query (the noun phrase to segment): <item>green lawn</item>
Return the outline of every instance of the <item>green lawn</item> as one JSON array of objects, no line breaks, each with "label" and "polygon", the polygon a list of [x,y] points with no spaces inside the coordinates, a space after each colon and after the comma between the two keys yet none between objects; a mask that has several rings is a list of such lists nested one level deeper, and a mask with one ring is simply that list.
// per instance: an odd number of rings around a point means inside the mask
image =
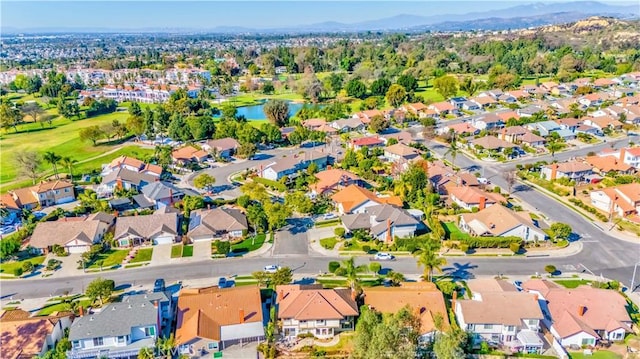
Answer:
[{"label": "green lawn", "polygon": [[112,249],[102,253],[98,254],[92,264],[87,267],[87,269],[97,269],[101,268],[101,262],[102,264],[102,268],[108,268],[115,265],[120,265],[129,253],[129,250],[116,250]]},{"label": "green lawn", "polygon": [[182,251],[183,245],[181,244],[177,244],[179,245],[173,245],[171,249],[171,258],[180,258],[182,255]]},{"label": "green lawn", "polygon": [[[100,126],[111,122],[116,119],[124,123],[128,115],[126,112],[115,112],[110,114],[106,114],[87,119],[72,121],[61,117],[54,120],[50,128],[46,123],[43,128],[40,124],[30,123],[23,124],[18,126],[18,134],[12,129],[0,131],[0,144],[2,148],[3,156],[0,166],[0,185],[17,179],[18,171],[12,159],[16,153],[29,150],[38,152],[42,154],[46,151],[52,151],[63,156],[69,156],[77,161],[81,161],[102,154],[115,146],[105,145],[92,146],[90,142],[84,142],[79,139],[78,133],[80,129],[95,125]],[[43,164],[41,170],[45,172],[51,170],[48,165]]]},{"label": "green lawn", "polygon": [[183,248],[182,253],[182,257],[192,257],[193,255],[193,245],[185,245]]},{"label": "green lawn", "polygon": [[442,225],[445,231],[447,238],[452,238],[452,235],[457,238],[460,239],[465,238],[470,236],[466,233],[462,232],[459,228],[456,223],[452,222],[442,222]]},{"label": "green lawn", "polygon": [[241,242],[234,244],[230,247],[232,252],[248,252],[256,250],[260,248],[263,244],[265,242],[266,236],[265,234],[258,234],[255,238],[251,237],[246,239]]},{"label": "green lawn", "polygon": [[138,251],[134,257],[129,263],[133,263],[144,262],[150,261],[152,257],[153,248],[145,248],[138,250]]},{"label": "green lawn", "polygon": [[337,243],[337,239],[334,237],[328,237],[330,238],[326,238],[319,240],[320,244],[323,248],[328,249],[330,250],[334,248]]},{"label": "green lawn", "polygon": [[25,262],[29,261],[35,266],[42,264],[44,262],[45,256],[37,256],[39,257],[34,257],[20,261],[11,261],[0,264],[0,273],[5,273],[13,275],[16,268],[21,268]]},{"label": "green lawn", "polygon": [[608,351],[604,350],[593,351],[592,355],[585,356],[583,353],[569,353],[570,358],[573,359],[618,359],[623,357],[613,352]]},{"label": "green lawn", "polygon": [[[51,314],[55,312],[66,311],[70,309],[67,303],[59,302],[61,303],[51,304],[44,307],[37,313],[37,316],[46,316]],[[89,299],[81,299],[79,301],[81,306],[85,308],[91,305],[92,301]],[[73,300],[76,301],[78,300]]]},{"label": "green lawn", "polygon": [[570,289],[576,288],[582,285],[588,285],[592,282],[590,281],[578,279],[573,279],[575,280],[555,280],[554,282],[563,286]]}]

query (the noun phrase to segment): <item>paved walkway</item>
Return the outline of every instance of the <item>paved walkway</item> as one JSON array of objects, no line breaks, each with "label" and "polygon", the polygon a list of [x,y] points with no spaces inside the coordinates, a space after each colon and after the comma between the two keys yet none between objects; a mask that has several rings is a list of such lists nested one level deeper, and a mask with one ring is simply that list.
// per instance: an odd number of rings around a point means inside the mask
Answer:
[{"label": "paved walkway", "polygon": [[154,248],[150,264],[151,266],[158,265],[165,265],[169,263],[171,259],[171,252],[172,244],[159,244],[154,246]]}]

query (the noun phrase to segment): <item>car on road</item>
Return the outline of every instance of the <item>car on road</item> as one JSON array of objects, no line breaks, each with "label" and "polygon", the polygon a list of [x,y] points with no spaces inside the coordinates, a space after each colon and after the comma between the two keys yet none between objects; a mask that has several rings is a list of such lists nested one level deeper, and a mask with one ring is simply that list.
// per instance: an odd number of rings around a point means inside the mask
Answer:
[{"label": "car on road", "polygon": [[279,268],[280,270],[280,266],[274,265],[267,265],[269,266],[265,266],[263,270],[267,273],[275,273]]},{"label": "car on road", "polygon": [[153,292],[160,292],[165,291],[166,287],[165,286],[165,280],[161,278],[160,279],[156,279],[154,283],[154,287]]},{"label": "car on road", "polygon": [[47,215],[46,213],[38,211],[34,212],[33,213],[33,214],[37,220],[39,220],[43,218]]},{"label": "car on road", "polygon": [[16,230],[14,226],[3,226],[5,227],[0,228],[0,234],[4,235],[12,233]]},{"label": "car on road", "polygon": [[337,215],[333,213],[325,213],[322,218],[324,219],[322,220],[328,220],[337,218]]},{"label": "car on road", "polygon": [[395,260],[395,256],[391,255],[390,253],[384,252],[379,252],[375,254],[373,259],[375,260],[382,261],[391,261]]},{"label": "car on road", "polygon": [[477,179],[480,184],[490,184],[490,181],[486,178],[480,177],[478,178]]}]

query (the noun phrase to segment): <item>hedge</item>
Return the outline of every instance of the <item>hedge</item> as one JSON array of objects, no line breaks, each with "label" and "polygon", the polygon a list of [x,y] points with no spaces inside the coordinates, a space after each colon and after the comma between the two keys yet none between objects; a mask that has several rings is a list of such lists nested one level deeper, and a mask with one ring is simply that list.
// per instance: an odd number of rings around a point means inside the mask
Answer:
[{"label": "hedge", "polygon": [[590,213],[595,215],[597,218],[603,222],[608,222],[608,220],[607,216],[596,210],[595,208],[588,205],[583,202],[579,199],[575,198],[570,198],[569,201],[570,202],[575,205],[585,210]]},{"label": "hedge", "polygon": [[461,239],[461,242],[468,245],[471,248],[510,248],[511,243],[522,243],[522,239],[518,237],[512,236],[507,237],[473,237],[465,238]]},{"label": "hedge", "polygon": [[284,184],[271,180],[260,177],[254,177],[253,180],[254,182],[259,183],[265,185],[265,186],[276,190],[282,192],[286,192],[287,188]]}]

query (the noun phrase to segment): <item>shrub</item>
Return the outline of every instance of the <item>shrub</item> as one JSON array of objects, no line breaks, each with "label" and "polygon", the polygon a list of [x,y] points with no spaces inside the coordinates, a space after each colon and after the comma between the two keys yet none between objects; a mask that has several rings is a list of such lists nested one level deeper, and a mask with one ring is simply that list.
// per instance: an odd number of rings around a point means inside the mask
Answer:
[{"label": "shrub", "polygon": [[544,269],[547,273],[552,274],[556,272],[557,270],[557,268],[553,265],[546,265],[544,268]]},{"label": "shrub", "polygon": [[35,268],[33,264],[29,261],[25,261],[22,265],[22,268],[24,272],[32,272]]},{"label": "shrub", "polygon": [[14,269],[14,274],[17,278],[18,277],[22,276],[23,272],[24,272],[23,269],[24,268],[18,267]]},{"label": "shrub", "polygon": [[377,262],[371,262],[369,265],[369,270],[370,268],[371,272],[378,274],[382,268],[381,264]]},{"label": "shrub", "polygon": [[335,275],[338,276],[343,276],[347,273],[346,272],[345,268],[342,267],[338,267],[334,272]]},{"label": "shrub", "polygon": [[369,245],[366,245],[362,246],[363,251],[367,253],[369,253],[371,250],[371,246]]},{"label": "shrub", "polygon": [[328,264],[328,269],[330,273],[335,273],[338,268],[340,268],[340,263],[336,261],[330,261]]},{"label": "shrub", "polygon": [[510,248],[511,243],[517,243],[521,246],[522,239],[518,237],[511,236],[509,237],[472,237],[460,238],[461,242],[468,245],[471,248]]},{"label": "shrub", "polygon": [[341,227],[337,227],[336,229],[335,227],[334,234],[338,237],[343,238],[345,234],[345,228]]},{"label": "shrub", "polygon": [[521,247],[521,243],[515,242],[514,242],[510,244],[509,247],[514,254],[516,254],[520,251]]},{"label": "shrub", "polygon": [[460,250],[466,253],[467,252],[469,251],[469,245],[465,243],[461,243],[463,244],[460,244]]},{"label": "shrub", "polygon": [[280,192],[286,192],[287,188],[286,185],[283,184],[279,182],[274,181],[260,177],[256,177],[252,179],[254,182],[262,184],[267,187],[274,189]]}]

